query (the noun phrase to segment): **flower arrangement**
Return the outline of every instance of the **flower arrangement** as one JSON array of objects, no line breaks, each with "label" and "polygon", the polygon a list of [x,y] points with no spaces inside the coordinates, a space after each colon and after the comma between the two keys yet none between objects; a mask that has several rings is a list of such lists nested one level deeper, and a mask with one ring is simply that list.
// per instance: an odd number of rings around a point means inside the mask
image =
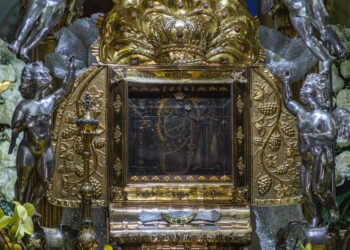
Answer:
[{"label": "flower arrangement", "polygon": [[[337,190],[337,200],[340,211],[340,224],[341,228],[348,228],[350,225],[350,189],[350,141],[344,141],[338,140],[336,152],[336,182],[338,187]],[[335,63],[332,70],[333,74],[333,80],[334,102],[337,108],[341,108],[350,109],[350,61],[348,58],[347,60]],[[350,54],[350,28],[343,25],[334,25],[333,28],[336,32],[347,50]]]}]

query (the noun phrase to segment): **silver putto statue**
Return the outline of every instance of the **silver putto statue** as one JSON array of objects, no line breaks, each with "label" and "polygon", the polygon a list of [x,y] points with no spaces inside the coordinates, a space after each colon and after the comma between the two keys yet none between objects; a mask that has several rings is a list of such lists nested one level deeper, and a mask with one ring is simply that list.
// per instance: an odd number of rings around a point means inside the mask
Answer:
[{"label": "silver putto statue", "polygon": [[327,96],[329,84],[327,75],[317,74],[309,74],[304,82],[300,91],[300,98],[303,105],[296,101],[293,97],[291,88],[290,73],[286,72],[283,84],[283,98],[285,105],[290,112],[297,117],[297,124],[299,132],[299,150],[302,157],[301,176],[302,192],[311,217],[310,223],[312,227],[319,227],[322,220],[322,207],[326,208],[329,214],[329,223],[336,222],[339,215],[338,208],[335,199],[335,162],[333,150],[338,137],[350,139],[349,133],[350,129],[350,112],[345,109],[337,109],[330,113],[327,110],[329,106],[329,99]]},{"label": "silver putto statue", "polygon": [[[323,1],[324,0],[281,0],[288,9],[291,17],[291,21],[296,31],[310,50],[322,63],[322,73],[326,74],[330,72],[331,67],[335,60],[329,51],[326,44],[330,45],[335,49],[338,58],[346,58],[347,52],[337,35],[328,22],[328,13]],[[272,10],[275,1],[271,0],[263,0],[263,9],[266,11]],[[321,39],[316,38],[320,36]]]},{"label": "silver putto statue", "polygon": [[17,179],[15,189],[16,199],[21,202],[31,202],[37,207],[45,193],[54,173],[54,154],[51,145],[51,132],[53,112],[61,101],[71,92],[75,78],[75,59],[71,56],[67,61],[69,70],[60,88],[52,93],[51,88],[51,83],[52,79],[47,68],[40,62],[36,62],[26,65],[22,73],[22,81],[19,90],[24,100],[19,103],[15,110],[12,120],[12,136],[9,154],[12,154],[18,135],[23,132],[23,138],[18,148],[16,165],[17,171]]},{"label": "silver putto statue", "polygon": [[22,22],[18,29],[17,33],[16,38],[9,46],[9,48],[15,55],[19,54],[20,58],[28,63],[30,60],[29,55],[29,51],[38,45],[48,35],[51,30],[60,20],[64,13],[66,5],[66,0],[28,0],[26,6],[26,12]]}]

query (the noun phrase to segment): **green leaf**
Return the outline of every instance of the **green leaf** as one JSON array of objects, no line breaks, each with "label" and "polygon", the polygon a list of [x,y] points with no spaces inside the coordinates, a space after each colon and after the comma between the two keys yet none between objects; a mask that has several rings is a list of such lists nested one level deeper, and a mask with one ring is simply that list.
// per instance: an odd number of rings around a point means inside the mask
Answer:
[{"label": "green leaf", "polygon": [[7,216],[3,216],[0,220],[0,230],[4,229],[6,227],[10,224],[11,221],[11,217]]},{"label": "green leaf", "polygon": [[4,212],[0,207],[0,218],[4,217]]},{"label": "green leaf", "polygon": [[29,235],[32,235],[34,231],[34,227],[32,219],[29,216],[25,221],[21,226],[22,226],[25,233]]},{"label": "green leaf", "polygon": [[26,210],[29,217],[33,217],[33,216],[35,213],[35,208],[33,204],[29,203],[25,203],[23,206]]},{"label": "green leaf", "polygon": [[17,205],[15,209],[15,214],[17,214],[19,218],[23,221],[25,221],[27,219],[28,215],[27,211],[25,207],[21,205]]},{"label": "green leaf", "polygon": [[25,233],[24,228],[22,223],[21,225],[19,225],[15,235],[15,238],[18,240],[20,240],[24,237]]},{"label": "green leaf", "polygon": [[14,202],[15,206],[22,205],[20,203],[16,201],[12,201],[13,204]]},{"label": "green leaf", "polygon": [[104,250],[113,250],[113,247],[110,245],[105,245],[104,248]]}]

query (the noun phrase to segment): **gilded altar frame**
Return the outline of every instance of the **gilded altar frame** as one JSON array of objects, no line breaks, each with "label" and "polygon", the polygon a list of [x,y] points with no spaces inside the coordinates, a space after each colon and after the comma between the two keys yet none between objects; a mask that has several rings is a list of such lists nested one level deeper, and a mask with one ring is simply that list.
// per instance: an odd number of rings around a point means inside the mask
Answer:
[{"label": "gilded altar frame", "polygon": [[[79,166],[75,166],[68,159],[79,160],[79,140],[76,136],[72,118],[79,113],[79,101],[86,92],[90,92],[96,99],[96,116],[101,122],[98,134],[93,144],[96,155],[91,162],[91,166],[97,166],[91,174],[96,194],[95,205],[109,207],[109,238],[123,245],[134,243],[145,244],[170,242],[188,244],[199,241],[215,244],[229,244],[248,245],[251,239],[250,205],[282,205],[300,202],[299,188],[297,139],[294,119],[283,107],[279,82],[266,70],[261,67],[189,66],[178,67],[162,66],[114,66],[93,66],[76,81],[74,91],[60,107],[55,121],[54,140],[56,155],[56,163],[58,167],[48,193],[48,199],[53,205],[72,207],[79,207],[79,195],[73,191],[79,187]],[[176,86],[185,86],[205,83],[218,84],[231,84],[232,109],[236,115],[232,120],[233,164],[233,178],[214,176],[182,179],[178,176],[131,176],[127,179],[127,121],[125,112],[128,108],[126,86],[139,82],[160,85],[167,83]],[[223,218],[217,223],[220,233],[213,234],[199,229],[188,230],[188,224],[179,229],[179,225],[174,225],[173,232],[165,233],[161,230],[149,234],[142,228],[138,216],[139,211],[157,209],[164,212],[171,210],[218,210]],[[74,155],[67,156],[67,152]]]}]

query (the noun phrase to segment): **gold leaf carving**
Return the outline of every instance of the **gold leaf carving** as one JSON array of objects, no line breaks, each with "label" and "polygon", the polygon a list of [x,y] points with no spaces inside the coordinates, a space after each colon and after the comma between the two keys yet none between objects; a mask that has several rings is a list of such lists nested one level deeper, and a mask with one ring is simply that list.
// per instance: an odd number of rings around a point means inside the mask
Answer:
[{"label": "gold leaf carving", "polygon": [[118,201],[125,200],[127,199],[127,195],[123,189],[119,187],[112,187],[112,192],[113,200]]},{"label": "gold leaf carving", "polygon": [[194,181],[194,180],[193,176],[189,176],[185,179],[188,181]]},{"label": "gold leaf carving", "polygon": [[122,166],[121,161],[119,157],[117,157],[114,164],[114,170],[116,174],[117,178],[120,178],[122,173]]},{"label": "gold leaf carving", "polygon": [[219,197],[224,195],[223,193],[216,191],[218,190],[212,189],[208,191],[203,193],[204,198],[205,197],[208,197],[212,199],[215,199]]},{"label": "gold leaf carving", "polygon": [[219,178],[215,176],[211,176],[209,179],[209,181],[214,182],[218,182],[219,180]]},{"label": "gold leaf carving", "polygon": [[113,105],[115,111],[118,115],[121,112],[123,105],[122,99],[120,95],[118,94],[116,97],[116,99]]},{"label": "gold leaf carving", "polygon": [[253,83],[251,94],[253,98],[252,105],[252,137],[254,157],[253,158],[253,203],[257,202],[262,205],[266,199],[266,204],[272,204],[274,200],[276,204],[283,204],[296,201],[300,195],[298,191],[299,183],[299,165],[300,157],[297,150],[295,150],[297,144],[296,125],[295,118],[287,112],[283,105],[281,83],[266,70],[256,70],[252,77]]},{"label": "gold leaf carving", "polygon": [[231,180],[230,177],[229,177],[225,175],[221,177],[221,181],[230,181]]},{"label": "gold leaf carving", "polygon": [[178,192],[173,192],[171,193],[173,198],[180,200],[186,199],[186,198],[190,197],[190,194],[186,192],[180,191]]},{"label": "gold leaf carving", "polygon": [[160,180],[161,179],[157,176],[153,176],[155,177],[152,177],[151,181],[155,182],[159,182]]},{"label": "gold leaf carving", "polygon": [[122,132],[120,127],[118,124],[115,128],[114,135],[115,142],[118,144],[120,144],[122,136]]},{"label": "gold leaf carving", "polygon": [[139,177],[135,176],[134,175],[131,179],[132,182],[139,182],[140,181]]},{"label": "gold leaf carving", "polygon": [[249,190],[248,186],[243,186],[245,187],[238,187],[236,190],[237,201],[243,202],[247,202],[248,198],[248,192]]},{"label": "gold leaf carving", "polygon": [[208,179],[204,176],[201,176],[197,179],[202,182],[203,182],[207,180]]},{"label": "gold leaf carving", "polygon": [[137,193],[137,196],[142,197],[144,199],[148,199],[152,198],[156,196],[156,193],[152,191],[148,190],[143,190],[145,191],[141,191]]},{"label": "gold leaf carving", "polygon": [[57,206],[74,207],[79,207],[80,201],[80,196],[79,191],[83,182],[84,170],[82,160],[83,145],[81,136],[78,135],[75,122],[81,111],[81,102],[85,94],[88,93],[92,96],[92,115],[99,120],[100,124],[98,128],[98,132],[95,136],[92,145],[92,156],[90,160],[90,174],[89,178],[93,186],[92,195],[94,205],[105,206],[107,203],[107,186],[103,185],[106,174],[106,134],[105,130],[106,122],[105,109],[106,97],[105,93],[107,93],[105,84],[107,80],[106,68],[91,67],[79,77],[74,84],[72,92],[60,105],[57,110],[56,117],[53,126],[53,145],[56,153],[55,164],[60,167],[54,174],[52,182],[47,193],[49,202]]},{"label": "gold leaf carving", "polygon": [[237,133],[236,135],[238,144],[242,144],[245,137],[244,134],[243,129],[241,126],[237,129]]},{"label": "gold leaf carving", "polygon": [[175,178],[174,176],[174,181],[182,181],[183,180],[182,177],[178,176],[176,176]]},{"label": "gold leaf carving", "polygon": [[282,121],[280,125],[281,129],[287,136],[291,137],[295,137],[296,135],[295,130],[291,125],[286,122]]},{"label": "gold leaf carving", "polygon": [[237,102],[236,103],[237,109],[240,115],[241,114],[242,114],[244,110],[244,103],[242,99],[242,97],[240,94],[237,98]]},{"label": "gold leaf carving", "polygon": [[244,76],[245,72],[246,71],[234,71],[231,75],[232,79],[233,77],[234,82],[237,82],[246,84],[248,83],[248,79]]},{"label": "gold leaf carving", "polygon": [[[208,6],[203,8],[199,3],[192,0],[181,8],[180,13],[174,10],[173,3],[166,1],[153,2],[149,5],[142,2],[133,2],[131,11],[128,4],[122,4],[115,2],[115,7],[105,16],[101,30],[101,38],[94,47],[99,47],[93,52],[100,62],[105,64],[126,65],[167,64],[187,64],[191,65],[204,64],[224,64],[244,66],[252,65],[261,59],[262,53],[259,45],[257,33],[257,22],[248,12],[240,0],[235,0],[228,2],[223,1],[213,7]],[[124,77],[120,75],[114,82]],[[179,78],[184,79],[183,74]]]},{"label": "gold leaf carving", "polygon": [[238,163],[237,168],[238,166],[239,173],[242,177],[245,171],[246,167],[243,160],[243,157],[240,157]]},{"label": "gold leaf carving", "polygon": [[264,115],[269,116],[276,114],[276,113],[278,109],[277,103],[272,102],[268,102],[266,103],[262,103],[259,107],[259,111],[264,114]]},{"label": "gold leaf carving", "polygon": [[272,185],[272,180],[270,176],[268,175],[263,175],[259,177],[257,184],[258,190],[260,195],[263,196],[267,194],[270,190]]},{"label": "gold leaf carving", "polygon": [[282,142],[281,136],[277,133],[272,134],[269,140],[269,148],[274,152],[278,152],[281,146]]},{"label": "gold leaf carving", "polygon": [[144,175],[141,179],[141,181],[145,182],[149,182],[150,181],[149,177],[145,176]]}]

